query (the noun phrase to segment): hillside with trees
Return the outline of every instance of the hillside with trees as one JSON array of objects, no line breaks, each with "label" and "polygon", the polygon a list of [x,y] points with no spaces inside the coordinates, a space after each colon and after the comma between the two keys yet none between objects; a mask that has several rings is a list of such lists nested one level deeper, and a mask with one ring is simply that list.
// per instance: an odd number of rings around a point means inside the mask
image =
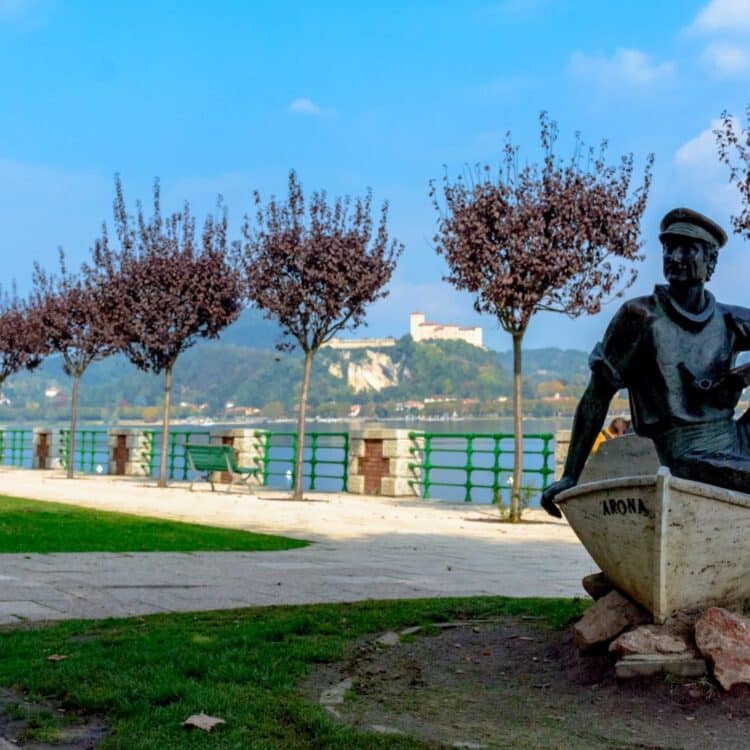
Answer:
[{"label": "hillside with trees", "polygon": [[[511,391],[512,353],[480,349],[460,341],[429,341],[416,343],[406,334],[392,347],[380,349],[340,350],[322,347],[313,367],[310,394],[311,414],[324,417],[347,416],[351,405],[360,404],[363,414],[385,416],[410,413],[403,403],[429,401],[419,413],[442,413],[456,410],[470,414],[489,413],[508,414]],[[223,418],[228,415],[243,417],[245,408],[270,418],[293,417],[304,360],[299,351],[279,352],[273,346],[277,329],[253,311],[248,311],[217,341],[200,342],[182,355],[175,366],[172,398],[175,417]],[[81,380],[80,411],[83,420],[156,419],[164,390],[161,378],[138,370],[119,355],[89,365]],[[541,349],[525,351],[528,370],[523,383],[531,414],[554,415],[580,395],[587,381],[587,353],[574,350]],[[0,419],[42,421],[64,419],[70,404],[70,384],[60,356],[47,358],[37,370],[14,375],[4,384],[3,397],[11,402],[0,404]],[[384,388],[356,390],[348,382],[358,373],[379,375]],[[262,346],[240,345],[239,329],[245,342],[264,341]],[[441,406],[449,396],[456,400],[456,405]]]}]

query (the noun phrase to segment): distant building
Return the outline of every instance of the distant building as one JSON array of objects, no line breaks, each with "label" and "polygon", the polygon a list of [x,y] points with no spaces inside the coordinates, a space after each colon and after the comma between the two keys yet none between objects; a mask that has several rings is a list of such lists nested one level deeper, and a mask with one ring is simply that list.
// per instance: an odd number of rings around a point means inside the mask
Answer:
[{"label": "distant building", "polygon": [[397,344],[394,337],[386,337],[384,338],[375,338],[345,339],[333,338],[324,345],[333,349],[343,350],[366,349],[393,347]]},{"label": "distant building", "polygon": [[442,324],[426,321],[423,312],[411,312],[410,317],[410,335],[414,341],[435,340],[462,340],[476,347],[483,348],[481,327],[462,327],[452,324]]},{"label": "distant building", "polygon": [[407,410],[413,410],[420,411],[424,410],[424,403],[420,401],[414,400],[410,400],[403,403],[403,408]]}]

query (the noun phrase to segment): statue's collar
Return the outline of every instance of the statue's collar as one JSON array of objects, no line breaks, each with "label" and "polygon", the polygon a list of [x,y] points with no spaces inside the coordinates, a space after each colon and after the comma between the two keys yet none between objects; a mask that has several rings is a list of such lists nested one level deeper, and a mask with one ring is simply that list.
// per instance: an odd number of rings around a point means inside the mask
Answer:
[{"label": "statue's collar", "polygon": [[703,310],[698,313],[693,313],[684,309],[672,296],[667,285],[656,285],[654,292],[657,299],[669,316],[676,322],[685,326],[695,328],[701,328],[710,321],[714,314],[716,306],[715,298],[708,290],[704,290],[704,294],[706,299],[706,304]]}]

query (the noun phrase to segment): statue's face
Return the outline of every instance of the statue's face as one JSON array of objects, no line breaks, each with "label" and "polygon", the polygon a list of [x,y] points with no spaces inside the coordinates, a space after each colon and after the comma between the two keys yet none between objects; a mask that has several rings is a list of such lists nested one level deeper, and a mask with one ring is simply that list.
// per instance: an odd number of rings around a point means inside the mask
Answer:
[{"label": "statue's face", "polygon": [[675,235],[665,238],[663,245],[663,265],[664,275],[668,282],[681,284],[704,283],[708,276],[706,250],[703,242],[687,237]]}]

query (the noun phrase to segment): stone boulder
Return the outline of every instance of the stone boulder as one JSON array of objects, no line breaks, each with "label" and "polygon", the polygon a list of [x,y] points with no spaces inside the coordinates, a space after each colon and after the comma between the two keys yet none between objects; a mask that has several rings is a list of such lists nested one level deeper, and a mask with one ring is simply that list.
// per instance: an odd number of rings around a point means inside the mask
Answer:
[{"label": "stone boulder", "polygon": [[632,602],[616,589],[598,600],[585,612],[583,616],[573,627],[573,637],[575,645],[583,652],[602,644],[608,643],[629,627],[634,627],[650,621],[651,617],[648,612]]},{"label": "stone boulder", "polygon": [[750,620],[719,607],[711,607],[702,614],[695,624],[695,639],[698,649],[712,664],[715,678],[725,690],[730,690],[735,684],[750,683]]},{"label": "stone boulder", "polygon": [[686,634],[678,632],[666,626],[659,626],[651,624],[641,626],[624,633],[618,637],[610,644],[609,651],[619,657],[638,655],[680,654],[687,653],[692,651],[691,645]]},{"label": "stone boulder", "polygon": [[592,599],[597,600],[603,597],[615,588],[614,584],[610,580],[604,573],[600,572],[599,573],[587,575],[582,580],[582,586]]}]

